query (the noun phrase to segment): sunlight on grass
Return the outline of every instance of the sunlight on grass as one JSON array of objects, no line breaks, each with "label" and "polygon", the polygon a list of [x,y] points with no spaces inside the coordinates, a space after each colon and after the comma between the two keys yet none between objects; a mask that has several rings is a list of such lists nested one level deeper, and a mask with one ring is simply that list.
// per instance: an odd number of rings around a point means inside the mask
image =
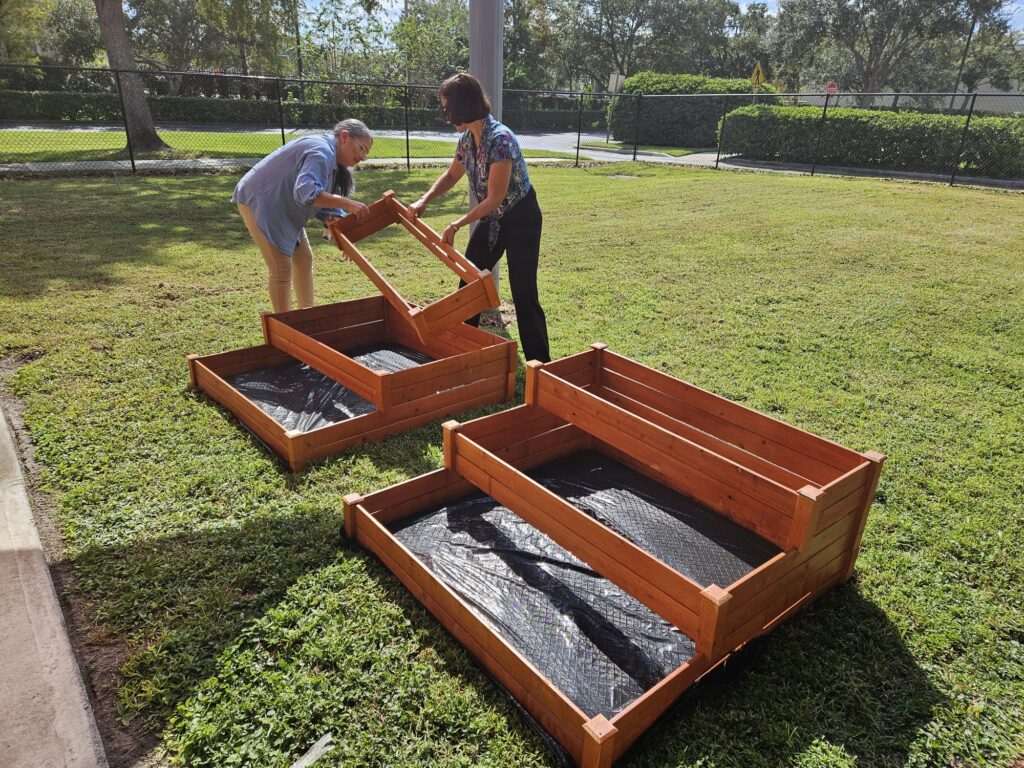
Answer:
[{"label": "sunlight on grass", "polygon": [[[593,341],[852,448],[889,454],[854,580],[777,630],[747,666],[671,714],[640,743],[631,766],[1011,765],[1024,751],[1024,387],[1024,275],[1019,266],[1024,227],[1019,194],[873,180],[754,175],[618,164],[584,169],[531,168],[545,217],[539,288],[556,357],[579,352]],[[95,641],[124,651],[118,695],[125,719],[143,717],[174,761],[192,766],[290,765],[326,730],[342,736],[328,765],[556,765],[556,761],[480,668],[375,559],[341,538],[341,495],[368,492],[441,466],[441,431],[437,423],[314,464],[304,475],[291,476],[224,409],[189,390],[185,357],[261,343],[259,312],[268,308],[265,267],[230,202],[234,176],[56,179],[0,183],[0,249],[15,268],[0,270],[0,353],[23,363],[9,385],[21,398],[46,490],[54,494],[76,589]],[[374,240],[374,263],[413,300],[431,300],[455,286],[434,260],[397,229]],[[335,247],[313,236],[318,303],[372,295],[376,289]],[[408,202],[427,189],[437,170],[359,172],[360,199],[373,200],[388,188]],[[468,205],[465,182],[427,211],[427,221],[438,230]]]}]

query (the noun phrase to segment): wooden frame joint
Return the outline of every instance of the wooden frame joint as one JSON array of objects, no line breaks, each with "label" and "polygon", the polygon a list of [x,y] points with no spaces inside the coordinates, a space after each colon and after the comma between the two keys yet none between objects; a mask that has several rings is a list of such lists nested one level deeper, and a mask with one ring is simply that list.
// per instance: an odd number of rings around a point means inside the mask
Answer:
[{"label": "wooden frame joint", "polygon": [[820,487],[808,484],[797,490],[797,499],[790,530],[786,545],[787,549],[803,550],[816,529],[821,510],[819,505],[824,492]]},{"label": "wooden frame joint", "polygon": [[443,435],[443,445],[444,465],[449,471],[453,471],[455,467],[455,455],[456,451],[455,444],[456,437],[461,429],[462,425],[458,420],[450,420],[442,423]]},{"label": "wooden frame joint", "polygon": [[356,517],[357,513],[356,506],[364,502],[364,498],[361,494],[354,493],[343,496],[344,531],[347,538],[353,539],[356,535]]},{"label": "wooden frame joint", "polygon": [[197,365],[196,361],[201,357],[197,354],[189,354],[187,357],[187,361],[191,388],[194,390],[198,390],[198,379],[196,365]]},{"label": "wooden frame joint", "polygon": [[539,373],[544,366],[543,362],[536,360],[528,360],[526,364],[525,404],[536,406]]},{"label": "wooden frame joint", "polygon": [[698,636],[696,640],[696,650],[698,654],[704,654],[713,664],[722,653],[721,642],[728,634],[724,620],[724,615],[732,598],[732,594],[715,584],[711,584],[701,592],[701,601]]},{"label": "wooden frame joint", "polygon": [[598,714],[587,721],[583,723],[584,739],[581,768],[610,768],[615,750],[615,738],[619,730],[602,714]]}]

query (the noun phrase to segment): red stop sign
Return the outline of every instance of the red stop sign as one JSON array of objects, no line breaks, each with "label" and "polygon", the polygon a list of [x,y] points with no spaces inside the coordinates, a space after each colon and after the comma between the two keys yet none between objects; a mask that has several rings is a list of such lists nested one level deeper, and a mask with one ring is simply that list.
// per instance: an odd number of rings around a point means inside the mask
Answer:
[{"label": "red stop sign", "polygon": [[830,81],[827,86],[827,92],[830,96],[837,92],[838,88],[837,84],[833,81]]}]

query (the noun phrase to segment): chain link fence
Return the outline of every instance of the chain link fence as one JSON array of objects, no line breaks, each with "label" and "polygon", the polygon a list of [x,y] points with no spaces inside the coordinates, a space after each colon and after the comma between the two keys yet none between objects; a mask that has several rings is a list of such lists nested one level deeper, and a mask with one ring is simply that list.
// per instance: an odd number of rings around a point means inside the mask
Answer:
[{"label": "chain link fence", "polygon": [[[1024,188],[1024,96],[980,93],[777,94],[773,93],[656,95],[504,90],[502,120],[516,132],[530,162],[645,161],[720,168],[752,167],[796,171],[900,176]],[[244,169],[290,139],[328,129],[343,118],[361,118],[375,133],[371,164],[443,163],[451,159],[457,136],[440,111],[436,86],[308,80],[186,72],[135,71],[26,65],[0,65],[0,173]],[[155,136],[130,130],[125,104],[135,92],[145,99],[154,120]]]}]

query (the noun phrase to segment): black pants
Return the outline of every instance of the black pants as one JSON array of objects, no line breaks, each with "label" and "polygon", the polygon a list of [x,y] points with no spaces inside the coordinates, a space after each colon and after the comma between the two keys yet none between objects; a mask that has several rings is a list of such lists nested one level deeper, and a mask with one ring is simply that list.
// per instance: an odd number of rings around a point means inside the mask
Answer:
[{"label": "black pants", "polygon": [[[532,187],[531,192],[503,215],[500,224],[500,233],[493,248],[488,245],[489,221],[481,221],[471,236],[465,254],[468,260],[481,269],[492,270],[503,254],[507,252],[508,279],[515,308],[522,350],[526,360],[550,361],[548,338],[545,315],[538,299],[537,276],[542,225],[542,214]],[[474,326],[479,324],[479,315],[466,322]]]}]

